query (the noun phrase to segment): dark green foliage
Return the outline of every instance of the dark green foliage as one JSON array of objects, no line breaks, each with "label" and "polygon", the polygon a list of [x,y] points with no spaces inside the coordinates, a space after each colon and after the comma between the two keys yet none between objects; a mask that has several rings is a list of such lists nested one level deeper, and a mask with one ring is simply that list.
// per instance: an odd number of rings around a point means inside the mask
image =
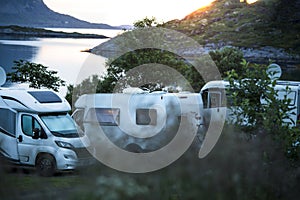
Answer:
[{"label": "dark green foliage", "polygon": [[17,61],[14,61],[14,66],[11,68],[15,71],[7,74],[8,78],[11,82],[25,83],[29,83],[30,85],[28,86],[35,88],[39,88],[44,87],[58,91],[59,87],[65,85],[65,81],[61,80],[58,76],[56,76],[57,72],[56,71],[52,71],[47,69],[48,67],[41,65],[43,64],[38,64],[27,61],[21,60]]},{"label": "dark green foliage", "polygon": [[158,25],[159,25],[159,24],[156,19],[155,17],[150,17],[152,18],[145,17],[144,19],[136,21],[137,22],[133,22],[135,23],[133,24],[135,28],[141,28],[152,27]]},{"label": "dark green foliage", "polygon": [[[238,73],[234,70],[228,72],[228,78],[230,85],[228,92],[231,96],[230,96],[232,103],[232,115],[234,116],[236,124],[250,128],[261,126],[264,120],[264,115],[266,107],[260,103],[260,97],[267,97],[269,90],[274,96],[274,89],[268,86],[272,84],[272,82],[267,76],[265,71],[267,67],[254,64],[250,67],[250,64],[245,61],[244,60],[242,69],[244,73]],[[240,109],[235,109],[237,107]]]},{"label": "dark green foliage", "polygon": [[[203,80],[200,76],[196,75],[197,73],[193,67],[187,63],[184,59],[177,56],[172,53],[158,49],[141,49],[135,51],[129,52],[114,60],[107,62],[107,72],[102,77],[94,76],[83,81],[82,83],[75,87],[76,94],[73,94],[73,101],[77,99],[80,95],[90,93],[103,93],[122,92],[122,90],[128,87],[138,87],[154,91],[161,90],[167,86],[181,87],[184,90],[191,90],[184,79],[188,81],[190,85],[195,86],[198,92],[203,84]],[[143,68],[136,68],[138,67],[145,67]],[[158,66],[164,66],[161,68]],[[70,90],[68,93],[72,93]]]},{"label": "dark green foliage", "polygon": [[266,66],[262,65],[248,63],[245,61],[242,63],[243,67],[243,74],[238,74],[233,70],[229,72],[227,78],[230,83],[228,90],[231,106],[232,123],[233,123],[251,135],[264,134],[270,134],[281,144],[288,157],[294,160],[298,159],[300,151],[300,144],[299,146],[300,136],[298,128],[291,128],[290,124],[291,118],[290,119],[291,112],[294,108],[290,106],[290,101],[287,97],[290,91],[287,87],[286,90],[286,96],[282,99],[278,99],[277,96],[278,91],[275,90],[276,80],[270,80],[266,71]]},{"label": "dark green foliage", "polygon": [[98,88],[101,81],[98,75],[94,75],[84,80],[79,84],[74,86],[75,85],[68,85],[67,90],[66,98],[74,110],[74,106],[73,106],[75,102],[81,95],[86,94],[93,94],[97,92],[97,88]]},{"label": "dark green foliage", "polygon": [[[175,75],[171,77],[169,73],[170,73],[169,67],[175,70],[180,74],[184,76],[188,68],[193,67],[186,63],[183,59],[173,54],[173,53],[158,49],[142,49],[127,53],[112,62],[108,63],[107,75],[103,79],[112,81],[111,87],[119,92],[123,89],[129,86],[134,87],[141,87],[149,89],[150,91],[161,90],[165,87],[170,85],[175,86],[180,86],[185,90],[185,85],[180,85],[180,77]],[[158,65],[163,65],[166,67],[159,69]],[[101,91],[105,90],[105,88],[100,88],[100,92]],[[135,68],[140,66],[145,68]],[[129,71],[133,69],[135,71]],[[131,72],[129,76],[128,72]],[[117,88],[113,87],[117,86]]]},{"label": "dark green foliage", "polygon": [[242,72],[243,68],[242,64],[241,64],[243,59],[243,55],[242,51],[236,48],[230,47],[225,47],[221,49],[209,52],[209,54],[215,63],[219,70],[221,74],[221,76],[225,78],[227,74],[226,73],[231,70],[235,70],[236,72],[240,74]]},{"label": "dark green foliage", "polygon": [[[196,70],[195,67],[190,64],[184,59],[173,53],[158,49],[141,49],[129,52],[114,60],[107,62],[107,72],[101,77],[95,76],[84,81],[79,85],[75,87],[77,94],[73,95],[73,101],[75,101],[80,95],[93,92],[100,93],[122,92],[123,89],[130,86],[144,88],[152,91],[161,90],[165,87],[171,86],[175,87],[179,86],[184,90],[199,92],[202,87],[205,83],[203,77],[210,77],[209,68],[214,66],[210,66],[215,64],[224,78],[226,73],[228,70],[234,70],[240,73],[243,69],[241,63],[243,56],[242,52],[235,48],[227,47],[222,49],[210,52],[210,56],[204,56],[198,59],[197,65],[201,68],[201,73]],[[137,70],[134,68],[150,63],[142,70]],[[155,67],[157,64],[164,65],[164,71]],[[216,77],[212,77],[211,80],[216,79]],[[174,70],[172,74],[170,74],[172,70]],[[90,86],[90,90],[86,88]]]}]

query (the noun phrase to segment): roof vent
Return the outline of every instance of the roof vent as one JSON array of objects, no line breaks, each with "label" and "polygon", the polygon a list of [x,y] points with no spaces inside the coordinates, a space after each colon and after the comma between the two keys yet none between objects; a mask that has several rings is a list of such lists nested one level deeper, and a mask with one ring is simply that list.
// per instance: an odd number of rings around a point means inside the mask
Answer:
[{"label": "roof vent", "polygon": [[136,87],[128,87],[130,88],[125,88],[123,91],[124,94],[141,94],[148,93],[150,92]]},{"label": "roof vent", "polygon": [[29,91],[28,93],[32,96],[40,103],[61,103],[62,101],[60,97],[58,95],[51,91]]}]

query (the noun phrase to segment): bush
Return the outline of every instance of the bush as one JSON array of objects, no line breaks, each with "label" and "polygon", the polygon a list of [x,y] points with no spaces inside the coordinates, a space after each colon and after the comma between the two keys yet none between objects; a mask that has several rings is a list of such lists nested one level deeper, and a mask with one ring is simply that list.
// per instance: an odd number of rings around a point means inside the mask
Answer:
[{"label": "bush", "polygon": [[21,60],[17,61],[14,61],[14,66],[11,68],[15,71],[7,74],[8,78],[11,82],[25,83],[29,83],[30,85],[29,86],[34,88],[38,88],[44,87],[58,91],[60,86],[64,86],[65,85],[65,81],[61,80],[57,75],[56,77],[57,72],[55,71],[48,70],[47,67],[40,64],[30,62],[28,61]]}]

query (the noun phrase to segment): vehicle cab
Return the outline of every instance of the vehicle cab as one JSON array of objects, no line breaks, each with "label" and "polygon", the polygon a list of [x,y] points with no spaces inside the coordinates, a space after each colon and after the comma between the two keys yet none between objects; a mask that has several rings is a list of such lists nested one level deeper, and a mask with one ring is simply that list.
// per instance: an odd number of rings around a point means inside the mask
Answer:
[{"label": "vehicle cab", "polygon": [[49,176],[53,174],[57,171],[61,171],[72,170],[79,166],[91,163],[93,159],[89,149],[90,143],[87,137],[76,126],[69,114],[71,108],[68,102],[53,91],[49,90],[22,89],[0,88],[0,151],[2,156],[14,164],[29,167],[35,167],[42,176]]}]

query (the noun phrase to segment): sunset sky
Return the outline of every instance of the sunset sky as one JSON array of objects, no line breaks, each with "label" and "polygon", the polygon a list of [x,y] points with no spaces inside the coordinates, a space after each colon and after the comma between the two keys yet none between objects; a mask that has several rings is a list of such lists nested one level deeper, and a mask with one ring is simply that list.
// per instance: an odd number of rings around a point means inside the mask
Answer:
[{"label": "sunset sky", "polygon": [[104,23],[112,25],[132,25],[135,21],[140,20],[146,17],[154,17],[160,22],[165,22],[169,20],[176,19],[181,19],[190,13],[194,11],[203,6],[208,5],[215,0],[183,0],[179,1],[177,0],[136,0],[44,0],[45,4],[51,9],[57,12],[70,15],[80,19],[85,20],[91,22],[100,23]]}]

